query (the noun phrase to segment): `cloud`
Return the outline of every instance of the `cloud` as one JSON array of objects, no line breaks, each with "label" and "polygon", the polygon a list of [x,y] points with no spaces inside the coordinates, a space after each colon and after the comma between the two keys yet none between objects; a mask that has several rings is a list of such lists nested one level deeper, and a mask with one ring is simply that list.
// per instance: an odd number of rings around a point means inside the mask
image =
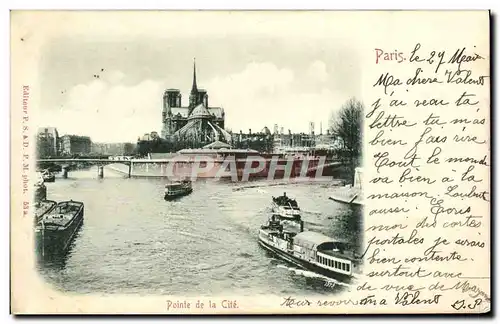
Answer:
[{"label": "cloud", "polygon": [[164,86],[160,81],[146,80],[134,85],[125,85],[121,83],[124,75],[121,71],[116,71],[107,79],[97,79],[85,84],[79,84],[68,91],[67,101],[63,102],[59,110],[52,110],[44,111],[39,118],[40,122],[45,125],[55,125],[61,134],[75,134],[91,136],[92,140],[97,142],[102,141],[113,142],[136,141],[139,135],[155,130],[160,130],[161,120],[162,94]]},{"label": "cloud", "polygon": [[216,77],[207,83],[207,89],[212,96],[218,100],[223,101],[228,96],[238,97],[243,96],[243,97],[264,95],[272,95],[283,90],[287,89],[290,84],[294,79],[294,73],[289,69],[280,69],[271,63],[249,63],[243,71],[223,77]]},{"label": "cloud", "polygon": [[310,78],[315,79],[321,82],[325,82],[328,78],[329,76],[326,65],[324,62],[318,60],[314,62],[309,66],[307,73]]},{"label": "cloud", "polygon": [[[222,106],[226,113],[226,127],[238,133],[240,129],[246,132],[251,128],[253,132],[260,131],[266,126],[272,129],[275,124],[293,132],[309,132],[309,122],[314,122],[318,133],[321,123],[325,132],[331,112],[339,108],[344,102],[355,94],[342,92],[334,88],[326,81],[328,77],[325,64],[320,61],[316,61],[302,71],[297,71],[268,62],[248,64],[238,72],[223,76],[218,76],[202,83],[209,94],[209,106]],[[138,136],[154,131],[161,131],[162,94],[165,88],[175,86],[169,81],[148,79],[135,84],[124,83],[126,76],[122,71],[109,71],[106,76],[87,83],[77,85],[68,90],[68,95],[58,110],[45,110],[36,120],[45,125],[57,127],[60,134],[71,134],[88,135],[96,142],[113,142],[136,141]],[[183,105],[187,105],[188,94],[183,93]]]},{"label": "cloud", "polygon": [[321,123],[325,132],[329,121],[328,120],[332,110],[338,109],[352,94],[339,93],[334,89],[329,89],[324,86],[316,86],[318,79],[325,81],[327,77],[325,64],[317,60],[306,69],[305,77],[296,77],[296,73],[287,68],[279,68],[271,63],[250,63],[242,71],[228,76],[215,78],[207,84],[211,105],[222,105],[226,113],[226,127],[231,129],[235,132],[252,130],[253,131],[261,131],[265,125],[273,130],[274,123],[284,127],[285,131],[289,129],[293,132],[309,132],[309,122],[315,122],[316,132],[319,132]]},{"label": "cloud", "polygon": [[120,71],[115,70],[108,73],[102,73],[103,78],[107,81],[112,84],[117,84],[121,82],[125,77],[125,75],[124,73]]}]

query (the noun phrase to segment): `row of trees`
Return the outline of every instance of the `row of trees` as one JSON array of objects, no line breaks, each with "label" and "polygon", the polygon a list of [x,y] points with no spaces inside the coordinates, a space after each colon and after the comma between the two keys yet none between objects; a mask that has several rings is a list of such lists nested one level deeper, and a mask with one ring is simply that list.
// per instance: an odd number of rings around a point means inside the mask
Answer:
[{"label": "row of trees", "polygon": [[330,120],[330,129],[333,135],[337,136],[341,140],[342,148],[338,153],[339,157],[343,158],[348,166],[349,179],[353,179],[355,170],[355,168],[362,165],[363,126],[363,115],[364,107],[363,103],[354,98],[351,98],[341,106],[339,110],[332,113]]}]

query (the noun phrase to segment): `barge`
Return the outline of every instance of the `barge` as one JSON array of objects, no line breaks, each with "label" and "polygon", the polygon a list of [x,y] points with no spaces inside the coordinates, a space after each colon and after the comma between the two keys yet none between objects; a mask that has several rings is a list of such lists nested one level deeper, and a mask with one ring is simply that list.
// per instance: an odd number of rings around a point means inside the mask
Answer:
[{"label": "barge", "polygon": [[36,249],[43,255],[47,253],[62,253],[66,252],[81,225],[82,225],[84,217],[84,203],[70,200],[57,203],[51,210],[44,214],[35,226],[35,239]]}]

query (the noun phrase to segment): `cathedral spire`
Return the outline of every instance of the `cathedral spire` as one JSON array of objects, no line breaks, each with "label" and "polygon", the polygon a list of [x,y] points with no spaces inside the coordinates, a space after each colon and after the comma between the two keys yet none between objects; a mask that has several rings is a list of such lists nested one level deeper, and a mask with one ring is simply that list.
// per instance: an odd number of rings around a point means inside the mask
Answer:
[{"label": "cathedral spire", "polygon": [[198,92],[196,80],[196,63],[194,58],[193,65],[193,82],[191,92],[189,98],[189,105],[190,109],[188,114],[190,115],[192,110],[198,103]]},{"label": "cathedral spire", "polygon": [[196,78],[196,62],[194,57],[193,66],[193,82],[191,92],[193,94],[198,92]]}]

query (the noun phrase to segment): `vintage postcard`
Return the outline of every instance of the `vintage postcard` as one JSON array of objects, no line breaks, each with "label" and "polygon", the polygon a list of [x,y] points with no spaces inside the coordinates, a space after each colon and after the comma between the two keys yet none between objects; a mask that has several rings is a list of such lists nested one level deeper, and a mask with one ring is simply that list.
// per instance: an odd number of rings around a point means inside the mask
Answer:
[{"label": "vintage postcard", "polygon": [[20,314],[373,314],[428,313],[433,314],[488,313],[491,307],[490,226],[490,13],[486,11],[11,11],[11,313]]}]

